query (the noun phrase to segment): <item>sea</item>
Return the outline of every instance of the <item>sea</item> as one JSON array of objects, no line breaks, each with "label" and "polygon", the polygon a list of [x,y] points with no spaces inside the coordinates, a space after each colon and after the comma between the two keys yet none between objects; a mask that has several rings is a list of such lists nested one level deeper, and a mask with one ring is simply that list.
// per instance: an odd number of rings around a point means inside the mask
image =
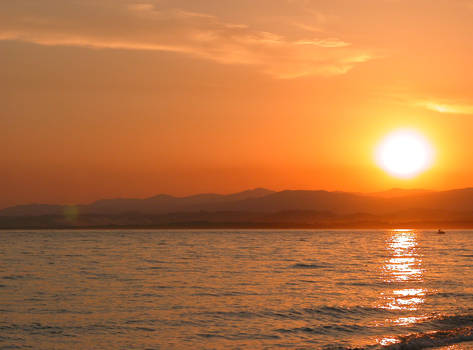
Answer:
[{"label": "sea", "polygon": [[430,230],[114,230],[0,231],[0,349],[297,349],[473,349],[473,231],[449,230],[443,235]]}]

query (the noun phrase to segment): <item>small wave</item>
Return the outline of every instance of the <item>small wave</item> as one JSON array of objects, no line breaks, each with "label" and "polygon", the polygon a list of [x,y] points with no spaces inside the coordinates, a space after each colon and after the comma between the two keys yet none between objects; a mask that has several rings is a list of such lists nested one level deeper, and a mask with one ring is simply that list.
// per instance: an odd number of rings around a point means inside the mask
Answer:
[{"label": "small wave", "polygon": [[140,331],[151,332],[155,332],[156,330],[157,329],[146,327],[136,327],[135,329]]},{"label": "small wave", "polygon": [[423,349],[427,348],[445,346],[473,340],[473,328],[469,327],[465,328],[458,328],[453,330],[437,331],[426,333],[414,334],[403,337],[399,337],[399,342],[397,343],[386,346],[382,349],[395,350]]},{"label": "small wave", "polygon": [[367,282],[349,281],[340,281],[335,283],[337,284],[335,285],[340,285],[345,286],[345,285],[349,286],[353,286],[368,287],[375,285],[376,283],[371,282]]},{"label": "small wave", "polygon": [[260,295],[257,293],[246,292],[234,291],[231,291],[227,292],[220,292],[216,293],[208,292],[194,293],[190,295],[194,296],[198,296],[202,297],[206,296],[215,297],[220,297],[237,296]]},{"label": "small wave", "polygon": [[316,269],[328,267],[326,265],[316,264],[309,264],[301,263],[297,263],[293,265],[292,264],[291,268],[306,269]]},{"label": "small wave", "polygon": [[[456,344],[460,344],[464,342],[469,342],[473,340],[473,327],[465,327],[448,330],[442,330],[423,333],[416,333],[404,336],[397,336],[389,337],[389,344],[384,345],[381,340],[378,344],[361,347],[350,347],[335,345],[328,345],[323,348],[325,350],[417,350],[442,347]],[[302,328],[297,331],[304,331]]]},{"label": "small wave", "polygon": [[246,319],[251,318],[261,317],[261,314],[255,312],[245,311],[217,311],[213,312],[203,312],[198,314],[201,315],[209,316],[213,318],[224,319],[242,318]]},{"label": "small wave", "polygon": [[386,314],[387,310],[371,307],[364,307],[362,306],[350,307],[320,306],[322,307],[311,308],[293,309],[278,311],[268,311],[261,313],[266,317],[270,317],[278,319],[306,320],[309,318],[314,318],[327,317],[336,319],[357,320],[370,315],[382,314]]},{"label": "small wave", "polygon": [[7,276],[3,276],[2,279],[9,280],[17,280],[25,278],[25,276],[21,275],[11,275]]},{"label": "small wave", "polygon": [[172,286],[160,285],[155,285],[157,286],[153,286],[152,289],[171,289],[176,288]]},{"label": "small wave", "polygon": [[313,327],[300,327],[289,329],[277,329],[276,331],[280,333],[286,333],[288,334],[295,333],[324,334],[330,334],[334,332],[351,333],[359,332],[366,327],[356,324],[346,324],[342,325],[338,324],[329,324]]},{"label": "small wave", "polygon": [[440,325],[441,326],[456,327],[463,326],[472,326],[473,324],[473,315],[469,314],[464,314],[466,315],[460,315],[442,316],[435,318],[434,322]]},{"label": "small wave", "polygon": [[163,264],[167,262],[159,260],[151,259],[143,259],[144,262],[154,264]]},{"label": "small wave", "polygon": [[439,292],[435,293],[427,293],[427,295],[437,297],[451,298],[454,297],[458,298],[458,297],[462,298],[463,297],[473,297],[473,295],[472,293],[454,292]]},{"label": "small wave", "polygon": [[225,335],[214,333],[199,333],[198,336],[204,338],[220,338],[228,340],[244,340],[248,339],[253,340],[264,340],[275,339],[279,339],[281,338],[277,335],[272,335],[274,334],[269,335],[263,334],[253,334],[245,333],[241,332],[241,333],[229,335]]},{"label": "small wave", "polygon": [[320,314],[334,316],[341,315],[339,316],[346,315],[358,315],[360,316],[369,314],[386,313],[386,310],[375,307],[361,306],[348,307],[328,306],[322,306],[317,308],[307,308],[303,309],[304,313],[311,314]]},{"label": "small wave", "polygon": [[[282,310],[262,310],[257,312],[255,311],[219,311],[199,313],[201,315],[209,316],[215,318],[227,319],[240,318],[267,318],[281,320],[297,320],[320,319],[320,317],[331,317],[336,319],[353,320],[357,320],[371,314],[385,313],[387,311],[376,308],[366,307],[357,307],[349,308],[337,307],[324,306],[316,308],[306,308]],[[290,332],[293,330],[287,329],[278,330],[282,332],[286,331]],[[210,296],[216,296],[218,295],[212,294]]]}]

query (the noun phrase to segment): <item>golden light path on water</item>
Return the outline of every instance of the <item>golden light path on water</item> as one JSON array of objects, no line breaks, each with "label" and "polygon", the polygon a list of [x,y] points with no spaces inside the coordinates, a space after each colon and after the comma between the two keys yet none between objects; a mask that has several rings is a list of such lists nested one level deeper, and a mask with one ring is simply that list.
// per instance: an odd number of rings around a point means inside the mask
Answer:
[{"label": "golden light path on water", "polygon": [[[384,282],[399,287],[387,292],[381,293],[378,307],[390,310],[407,311],[417,311],[425,301],[426,289],[422,288],[424,273],[422,256],[419,251],[417,232],[410,230],[392,230],[386,241],[386,249],[389,256],[382,267],[382,278]],[[392,320],[386,320],[386,323],[391,323],[397,325],[406,326],[420,321],[426,317],[417,315],[400,317]],[[379,345],[388,345],[398,342],[397,338],[386,337],[379,340]]]}]

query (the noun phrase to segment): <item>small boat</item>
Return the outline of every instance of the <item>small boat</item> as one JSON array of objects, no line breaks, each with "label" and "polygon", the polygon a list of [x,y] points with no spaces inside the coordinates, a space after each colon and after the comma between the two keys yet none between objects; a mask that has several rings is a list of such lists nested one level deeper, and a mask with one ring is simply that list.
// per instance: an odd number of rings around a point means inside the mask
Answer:
[{"label": "small boat", "polygon": [[438,229],[437,234],[445,234],[446,232],[440,229]]}]

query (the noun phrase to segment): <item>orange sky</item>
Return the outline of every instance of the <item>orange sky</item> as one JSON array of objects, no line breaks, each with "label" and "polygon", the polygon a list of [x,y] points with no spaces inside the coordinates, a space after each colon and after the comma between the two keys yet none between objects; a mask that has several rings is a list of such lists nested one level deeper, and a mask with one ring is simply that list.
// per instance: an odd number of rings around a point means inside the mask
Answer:
[{"label": "orange sky", "polygon": [[[28,202],[77,203],[107,197],[145,197],[160,193],[183,195],[201,192],[232,192],[255,187],[278,189],[319,189],[353,191],[377,191],[393,187],[441,189],[472,186],[473,76],[473,2],[469,0],[171,0],[17,0],[0,2],[0,138],[2,173],[0,180],[0,207]],[[386,174],[374,165],[374,148],[384,134],[401,127],[413,128],[426,135],[438,153],[433,168],[412,180],[400,180]]]}]

